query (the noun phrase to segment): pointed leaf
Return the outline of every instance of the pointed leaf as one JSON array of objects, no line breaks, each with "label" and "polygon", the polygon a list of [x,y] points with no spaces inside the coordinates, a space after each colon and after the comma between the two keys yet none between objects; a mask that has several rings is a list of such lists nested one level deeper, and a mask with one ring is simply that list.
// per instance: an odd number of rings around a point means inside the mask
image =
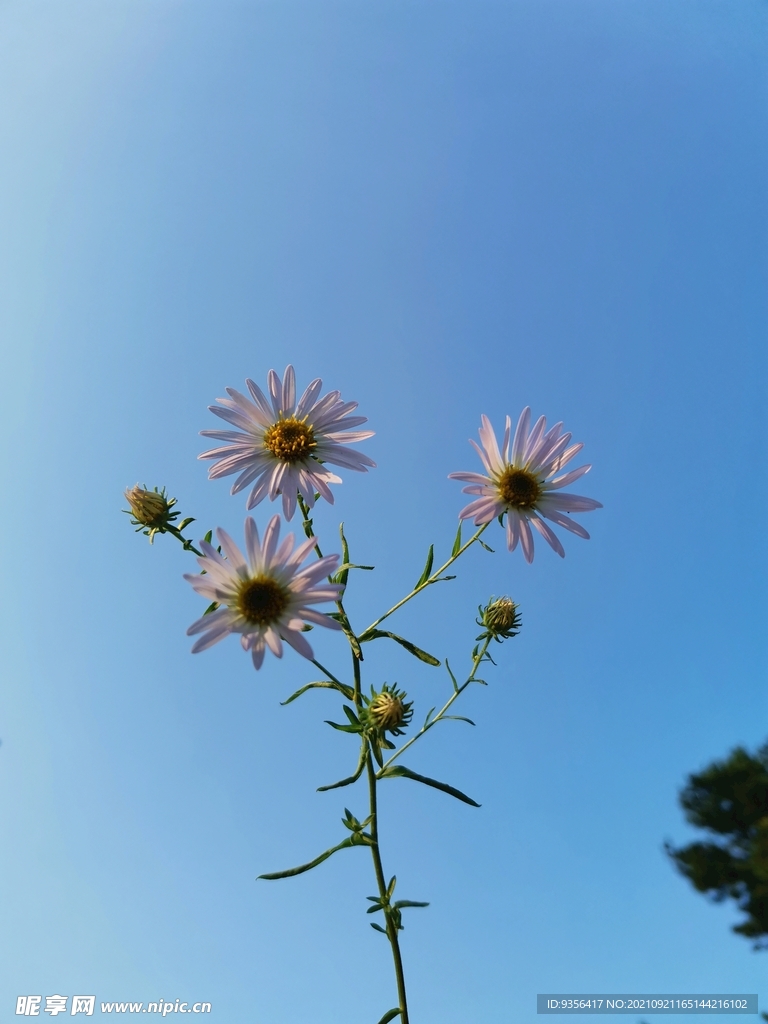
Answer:
[{"label": "pointed leaf", "polygon": [[323,688],[334,689],[343,694],[347,699],[352,700],[354,696],[354,690],[350,687],[329,681],[314,681],[305,685],[295,692],[287,699],[281,703],[281,707],[287,705],[312,688]]},{"label": "pointed leaf", "polygon": [[357,767],[353,775],[338,782],[329,785],[318,787],[317,792],[323,792],[353,784],[359,779],[364,769],[367,759],[368,744],[364,742],[362,746]]},{"label": "pointed leaf", "polygon": [[371,927],[376,930],[386,935],[387,934],[386,930],[374,922],[370,922]]},{"label": "pointed leaf", "polygon": [[350,556],[348,543],[344,533],[344,525],[342,521],[339,528],[340,537],[342,545],[342,559],[343,563],[348,563],[350,560]]},{"label": "pointed leaf", "polygon": [[461,548],[461,537],[462,523],[460,520],[455,540],[452,549],[451,555],[455,558]]},{"label": "pointed leaf", "polygon": [[212,539],[212,530],[209,530],[205,535],[204,539],[207,543],[211,543]]},{"label": "pointed leaf", "polygon": [[181,522],[178,527],[179,532],[183,532],[184,529],[191,523],[195,521],[194,517],[188,517]]},{"label": "pointed leaf", "polygon": [[348,573],[350,569],[359,569],[372,571],[376,567],[367,565],[360,565],[352,563],[344,563],[339,568],[333,577],[333,581],[338,584],[339,583],[345,586],[347,583]]},{"label": "pointed leaf", "polygon": [[342,546],[342,562],[333,578],[334,582],[339,583],[346,587],[348,577],[348,573],[351,568],[358,568],[372,570],[372,566],[353,565],[350,561],[349,547],[344,532],[344,525],[342,522],[339,529]]},{"label": "pointed leaf", "polygon": [[279,872],[264,874],[258,876],[259,879],[274,880],[298,875],[314,868],[340,850],[349,847],[353,845],[352,837],[348,837],[339,844],[327,850],[312,861],[298,867]]},{"label": "pointed leaf", "polygon": [[379,1024],[387,1024],[401,1014],[400,1008],[394,1008],[385,1013],[378,1023]]},{"label": "pointed leaf", "polygon": [[363,656],[359,641],[358,639],[345,622],[344,618],[340,618],[341,625],[344,633],[347,638],[355,658],[359,661],[364,661]]},{"label": "pointed leaf", "polygon": [[384,637],[390,638],[399,644],[411,654],[423,662],[434,666],[438,666],[442,663],[436,658],[414,644],[400,636],[389,631],[374,629],[363,634],[360,638],[361,642],[367,642],[374,639]]},{"label": "pointed leaf", "polygon": [[414,588],[416,590],[425,584],[431,573],[434,555],[434,545],[430,545],[424,569]]},{"label": "pointed leaf", "polygon": [[495,553],[495,549],[493,549],[483,541],[482,540],[478,538],[478,541],[481,546],[486,550],[492,553]]},{"label": "pointed leaf", "polygon": [[360,726],[344,725],[327,720],[325,720],[325,724],[327,724],[339,731],[355,734],[355,733],[359,734],[361,730]]},{"label": "pointed leaf", "polygon": [[455,692],[459,692],[459,687],[456,679],[449,665],[447,657],[445,662],[446,668],[450,676]]},{"label": "pointed leaf", "polygon": [[381,737],[377,735],[370,736],[370,745],[373,756],[380,768],[383,767],[383,760],[381,752]]},{"label": "pointed leaf", "polygon": [[449,785],[427,777],[420,775],[401,765],[393,765],[376,774],[378,778],[394,778],[399,777],[408,778],[444,792],[472,806],[478,807],[482,806],[456,788]]},{"label": "pointed leaf", "polygon": [[452,720],[463,721],[475,727],[475,723],[469,718],[463,716],[449,715],[443,715],[441,720]]},{"label": "pointed leaf", "polygon": [[347,705],[342,705],[342,708],[346,715],[352,725],[359,726],[360,723],[358,718],[352,708]]},{"label": "pointed leaf", "polygon": [[399,900],[393,905],[395,909],[408,908],[408,907],[421,908],[429,906],[429,902],[404,900]]}]

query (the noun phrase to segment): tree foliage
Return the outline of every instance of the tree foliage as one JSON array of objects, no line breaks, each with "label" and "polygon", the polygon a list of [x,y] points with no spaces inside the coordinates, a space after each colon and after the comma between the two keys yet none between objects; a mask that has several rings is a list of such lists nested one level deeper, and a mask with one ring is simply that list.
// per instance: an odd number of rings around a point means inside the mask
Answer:
[{"label": "tree foliage", "polygon": [[732,898],[747,918],[732,929],[752,941],[755,949],[768,948],[768,742],[752,755],[740,746],[734,749],[726,760],[713,763],[700,773],[690,775],[687,784],[680,794],[680,802],[689,823],[711,834],[714,841],[701,841],[676,849],[666,844],[667,852],[683,875],[688,878],[695,888],[717,902]]}]

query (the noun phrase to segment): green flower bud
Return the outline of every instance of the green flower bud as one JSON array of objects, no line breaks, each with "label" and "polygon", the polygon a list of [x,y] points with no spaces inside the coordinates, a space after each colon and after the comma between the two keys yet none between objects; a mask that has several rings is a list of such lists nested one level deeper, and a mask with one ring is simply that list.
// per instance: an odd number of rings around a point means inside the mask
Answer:
[{"label": "green flower bud", "polygon": [[485,608],[479,607],[480,617],[476,622],[485,628],[485,632],[479,639],[489,636],[499,642],[517,635],[521,626],[521,619],[518,606],[507,596],[496,599],[492,599]]},{"label": "green flower bud", "polygon": [[122,510],[132,516],[132,524],[138,527],[137,532],[143,532],[152,542],[156,533],[165,533],[172,522],[178,517],[179,513],[170,511],[176,503],[176,498],[168,500],[165,488],[159,491],[156,486],[152,492],[136,485],[123,493],[130,506],[130,510]]},{"label": "green flower bud", "polygon": [[398,690],[396,686],[390,688],[386,683],[381,692],[377,693],[373,690],[371,698],[364,697],[367,706],[363,710],[362,716],[368,728],[372,729],[381,734],[388,731],[395,735],[400,735],[410,722],[412,717],[412,702],[405,702],[407,694]]}]

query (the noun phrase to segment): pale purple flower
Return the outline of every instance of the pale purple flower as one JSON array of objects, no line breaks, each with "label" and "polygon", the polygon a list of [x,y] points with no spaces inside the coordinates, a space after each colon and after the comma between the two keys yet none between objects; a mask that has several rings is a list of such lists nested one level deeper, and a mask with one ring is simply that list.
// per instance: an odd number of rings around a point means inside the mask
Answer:
[{"label": "pale purple flower", "polygon": [[185,578],[199,594],[220,604],[219,608],[197,620],[187,631],[188,635],[203,634],[193,646],[192,653],[198,653],[233,633],[240,634],[242,647],[250,652],[256,670],[261,667],[267,646],[278,657],[282,657],[284,640],[307,659],[313,659],[313,650],[301,631],[306,623],[337,629],[341,628],[336,620],[308,606],[338,599],[344,587],[323,580],[338,567],[339,555],[327,555],[300,570],[300,565],[318,541],[313,537],[305,541],[294,551],[295,537],[289,533],[278,548],[280,517],[275,514],[268,524],[261,544],[255,521],[249,516],[245,522],[245,557],[229,535],[222,528],[216,531],[222,550],[221,554],[207,541],[200,542],[205,556],[197,559],[205,574],[185,574]]},{"label": "pale purple flower", "polygon": [[514,551],[520,542],[527,562],[533,562],[534,551],[531,524],[562,558],[565,554],[562,544],[545,519],[589,540],[588,531],[568,517],[571,512],[586,512],[603,506],[592,498],[565,493],[560,490],[585,474],[592,467],[588,464],[561,474],[562,469],[584,446],[580,443],[568,446],[572,434],[561,432],[562,422],[547,430],[545,416],[540,417],[530,432],[531,411],[528,406],[522,412],[510,447],[511,421],[507,415],[503,442],[500,450],[490,421],[484,414],[479,432],[482,448],[472,441],[488,474],[466,472],[451,473],[448,477],[469,483],[462,492],[480,496],[460,511],[460,519],[473,519],[476,526],[488,523],[494,518],[506,514],[506,532],[509,551]]},{"label": "pale purple flower", "polygon": [[239,429],[225,431],[203,430],[201,435],[227,442],[227,446],[203,452],[198,458],[218,460],[209,471],[210,480],[239,473],[231,489],[233,495],[253,484],[245,507],[252,509],[266,497],[272,500],[282,494],[283,514],[288,521],[293,517],[299,493],[310,508],[314,506],[316,492],[332,504],[334,500],[329,484],[342,483],[341,479],[325,467],[328,463],[364,473],[376,464],[365,455],[344,446],[373,437],[373,431],[351,431],[347,429],[367,422],[366,417],[349,415],[358,407],[356,402],[342,402],[338,391],[333,391],[318,400],[323,380],[312,380],[297,403],[294,368],[288,365],[282,383],[274,369],[268,373],[269,400],[252,380],[245,380],[253,401],[232,388],[226,388],[229,398],[216,399],[220,406],[209,406],[210,411]]}]

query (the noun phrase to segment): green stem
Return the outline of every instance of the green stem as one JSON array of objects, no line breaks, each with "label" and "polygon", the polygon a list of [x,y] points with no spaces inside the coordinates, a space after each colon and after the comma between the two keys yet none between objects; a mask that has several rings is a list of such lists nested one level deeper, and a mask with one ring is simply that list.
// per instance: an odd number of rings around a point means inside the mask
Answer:
[{"label": "green stem", "polygon": [[[359,644],[350,624],[349,619],[343,604],[343,595],[340,595],[337,601],[335,602],[341,619],[341,624],[344,631],[353,646],[353,654],[355,645],[357,646],[357,650],[360,660],[362,660],[362,653]],[[309,515],[310,509],[299,492],[296,497],[303,516],[303,526],[305,534],[309,538],[314,538],[315,536]],[[323,557],[321,550],[316,542],[314,549],[318,559]],[[330,574],[328,577],[329,582],[333,583],[333,578]]]},{"label": "green stem", "polygon": [[[389,900],[379,845],[377,794],[377,777],[369,746],[366,762],[369,792],[370,833],[372,840],[371,851],[379,896],[383,907],[387,908]],[[401,1024],[409,1024],[404,973],[396,925],[385,909],[386,925],[386,933],[390,943],[393,959],[401,1018]],[[354,684],[354,702],[358,709],[362,706],[361,685],[361,663],[352,650],[352,657]]]},{"label": "green stem", "polygon": [[327,678],[333,682],[338,684],[342,686],[345,685],[338,679],[324,666],[315,659],[314,658],[309,660],[325,674],[326,674]]},{"label": "green stem", "polygon": [[365,630],[359,635],[364,636],[374,629],[382,622],[424,589],[431,584],[478,539],[491,523],[487,523],[482,525],[468,541],[423,583],[415,588],[380,617],[376,620]]},{"label": "green stem", "polygon": [[409,1024],[409,1020],[403,967],[396,925],[388,910],[389,898],[380,854],[378,838],[377,780],[371,754],[369,749],[367,760],[367,768],[369,788],[370,834],[373,841],[371,849],[379,895],[382,905],[385,909],[386,931],[391,947],[396,978],[401,1019],[402,1024]]},{"label": "green stem", "polygon": [[166,526],[165,530],[177,538],[182,544],[185,550],[188,550],[193,552],[200,557],[203,557],[203,553],[196,548],[192,543],[190,539],[184,537],[182,533],[175,527],[170,524]]}]

